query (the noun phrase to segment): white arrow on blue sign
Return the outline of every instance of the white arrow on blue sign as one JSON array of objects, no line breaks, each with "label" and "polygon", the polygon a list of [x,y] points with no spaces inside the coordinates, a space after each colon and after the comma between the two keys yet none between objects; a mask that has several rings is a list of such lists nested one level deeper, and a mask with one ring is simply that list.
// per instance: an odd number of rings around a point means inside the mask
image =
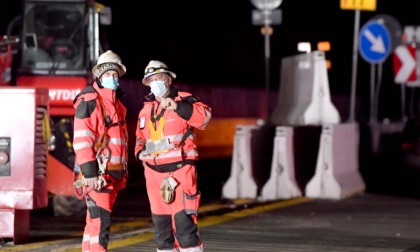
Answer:
[{"label": "white arrow on blue sign", "polygon": [[360,31],[359,38],[359,50],[361,55],[367,62],[371,63],[382,63],[389,56],[391,49],[391,41],[388,29],[382,24],[375,21],[370,21],[365,24]]}]

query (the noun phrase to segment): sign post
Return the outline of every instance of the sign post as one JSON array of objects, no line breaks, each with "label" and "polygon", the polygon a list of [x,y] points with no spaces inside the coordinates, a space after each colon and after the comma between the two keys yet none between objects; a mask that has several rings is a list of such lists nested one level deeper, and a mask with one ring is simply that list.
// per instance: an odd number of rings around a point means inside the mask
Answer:
[{"label": "sign post", "polygon": [[[375,64],[379,64],[379,68],[380,74],[378,74],[378,80],[382,75],[382,64],[386,59],[389,55],[391,51],[391,38],[387,27],[383,24],[376,21],[368,21],[362,28],[360,32],[359,49],[361,55],[364,60],[371,64],[371,95],[370,122],[377,121],[377,112],[379,96],[379,92],[375,92]],[[378,91],[379,89],[380,81],[378,81]]]},{"label": "sign post", "polygon": [[269,88],[270,80],[270,26],[272,24],[281,24],[281,10],[275,10],[279,7],[283,0],[250,0],[259,10],[254,10],[252,14],[253,22],[254,25],[264,25],[265,49],[265,84],[266,94],[265,115],[262,116],[266,118],[267,122],[269,119],[270,103],[269,94],[270,86]]},{"label": "sign post", "polygon": [[[416,72],[417,66],[416,47],[412,45],[398,45],[394,51],[393,60],[394,79],[395,83],[401,84],[401,105],[402,117],[405,121],[406,117],[406,112],[405,105],[406,103],[405,96],[406,98],[405,91],[406,86],[414,87],[416,84],[410,85],[410,83],[416,83],[417,79],[417,70]],[[410,106],[410,115],[412,110],[412,106]]]},{"label": "sign post", "polygon": [[352,58],[353,62],[352,70],[351,87],[351,94],[349,122],[355,122],[355,110],[356,88],[357,66],[357,61],[358,57],[357,52],[358,34],[360,23],[360,10],[371,11],[376,11],[376,0],[340,0],[340,8],[344,10],[355,10],[354,38],[353,41],[353,54]]}]

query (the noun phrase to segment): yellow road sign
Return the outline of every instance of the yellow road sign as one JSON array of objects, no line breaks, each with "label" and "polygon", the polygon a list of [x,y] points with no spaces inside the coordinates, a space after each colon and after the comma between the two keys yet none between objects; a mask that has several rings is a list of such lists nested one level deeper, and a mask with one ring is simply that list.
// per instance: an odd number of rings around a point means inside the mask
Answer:
[{"label": "yellow road sign", "polygon": [[376,0],[340,0],[340,8],[344,10],[354,10],[358,9],[368,11],[375,11],[376,9]]}]

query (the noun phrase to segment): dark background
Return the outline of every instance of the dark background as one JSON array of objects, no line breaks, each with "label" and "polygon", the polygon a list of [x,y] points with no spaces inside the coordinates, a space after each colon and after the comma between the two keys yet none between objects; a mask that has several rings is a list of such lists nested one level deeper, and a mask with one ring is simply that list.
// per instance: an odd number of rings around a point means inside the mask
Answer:
[{"label": "dark background", "polygon": [[[127,67],[127,77],[140,81],[145,67],[151,59],[163,60],[178,76],[177,82],[198,85],[212,86],[265,88],[264,36],[260,32],[260,27],[252,25],[251,12],[255,8],[249,0],[214,0],[210,1],[174,0],[151,1],[105,0],[99,2],[112,8],[113,22],[110,31],[110,48],[121,56],[124,63]],[[314,50],[318,41],[331,41],[331,51],[327,52],[327,58],[333,63],[329,73],[330,88],[332,95],[349,96],[351,87],[353,37],[355,12],[350,10],[340,10],[340,0],[284,0],[279,7],[282,11],[282,24],[274,27],[274,32],[271,38],[270,79],[270,89],[275,90],[279,88],[281,58],[297,54],[297,42],[310,42]],[[375,15],[386,14],[396,18],[402,27],[409,25],[420,25],[420,1],[410,0],[377,0],[377,11],[361,11],[360,27]],[[393,82],[392,57],[388,57],[383,67],[383,80],[380,103],[382,117],[398,118],[400,114],[400,87]],[[370,81],[370,65],[359,56],[357,94],[368,104]],[[8,22],[19,13],[20,1],[9,1],[0,9],[0,34],[5,34]]]}]

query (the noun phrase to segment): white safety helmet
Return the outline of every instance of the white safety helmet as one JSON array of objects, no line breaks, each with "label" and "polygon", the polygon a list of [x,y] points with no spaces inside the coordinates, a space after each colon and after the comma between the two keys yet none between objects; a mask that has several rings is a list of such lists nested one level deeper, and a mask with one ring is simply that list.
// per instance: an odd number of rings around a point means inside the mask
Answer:
[{"label": "white safety helmet", "polygon": [[119,56],[110,50],[109,50],[104,53],[100,55],[97,61],[97,63],[92,69],[92,73],[93,73],[95,77],[100,78],[106,71],[110,70],[114,70],[118,72],[120,78],[122,76],[126,73],[126,68],[121,62],[121,60]]},{"label": "white safety helmet", "polygon": [[174,79],[176,78],[176,74],[174,72],[170,71],[169,70],[168,66],[164,63],[160,61],[155,60],[151,60],[147,66],[146,67],[144,73],[144,78],[142,79],[142,83],[147,86],[149,86],[146,82],[146,78],[153,75],[160,73],[167,73]]}]

